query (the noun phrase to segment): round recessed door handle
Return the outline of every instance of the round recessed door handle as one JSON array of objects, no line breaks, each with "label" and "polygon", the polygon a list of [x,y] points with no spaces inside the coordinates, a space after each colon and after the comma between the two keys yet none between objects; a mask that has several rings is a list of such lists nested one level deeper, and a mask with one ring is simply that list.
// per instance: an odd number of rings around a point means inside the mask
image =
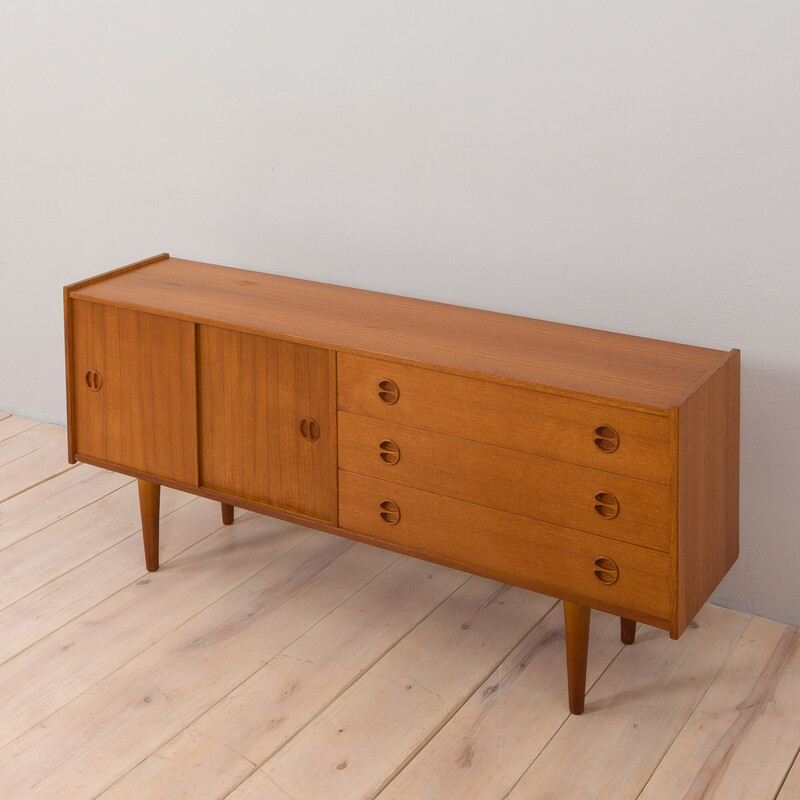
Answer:
[{"label": "round recessed door handle", "polygon": [[594,568],[593,572],[598,581],[606,585],[611,585],[617,582],[619,575],[619,570],[616,563],[610,558],[601,555],[594,560]]},{"label": "round recessed door handle", "polygon": [[594,496],[594,509],[597,514],[606,519],[612,519],[618,516],[620,509],[619,502],[615,496],[609,492],[601,491]]},{"label": "round recessed door handle", "polygon": [[310,417],[306,417],[301,420],[300,427],[300,431],[303,438],[310,442],[313,442],[319,439],[321,431],[318,422]]},{"label": "round recessed door handle", "polygon": [[397,524],[400,520],[400,510],[398,505],[395,501],[386,499],[379,504],[380,512],[380,516],[383,521],[388,524],[393,525]]},{"label": "round recessed door handle", "polygon": [[400,459],[400,448],[395,441],[387,439],[379,443],[379,456],[383,462],[389,465],[396,465]]},{"label": "round recessed door handle", "polygon": [[388,405],[392,405],[398,402],[400,393],[399,388],[395,382],[389,379],[381,380],[378,384],[378,395],[381,401]]},{"label": "round recessed door handle", "polygon": [[85,384],[93,391],[99,391],[102,386],[102,377],[96,370],[90,369],[85,375]]},{"label": "round recessed door handle", "polygon": [[608,453],[613,453],[619,448],[620,441],[618,432],[612,427],[608,425],[600,425],[594,429],[594,445],[603,452]]}]

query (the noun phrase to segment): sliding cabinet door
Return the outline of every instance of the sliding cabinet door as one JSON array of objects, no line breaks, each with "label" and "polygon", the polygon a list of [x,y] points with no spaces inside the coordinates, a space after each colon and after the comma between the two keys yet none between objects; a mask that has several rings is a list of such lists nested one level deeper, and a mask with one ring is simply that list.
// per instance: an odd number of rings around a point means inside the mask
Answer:
[{"label": "sliding cabinet door", "polygon": [[327,350],[214,327],[200,325],[198,334],[201,482],[204,487],[268,505],[335,524],[336,518],[336,483],[335,355]]},{"label": "sliding cabinet door", "polygon": [[188,322],[102,304],[73,300],[71,304],[73,387],[73,433],[76,454],[148,475],[197,486],[197,441],[194,325]]}]

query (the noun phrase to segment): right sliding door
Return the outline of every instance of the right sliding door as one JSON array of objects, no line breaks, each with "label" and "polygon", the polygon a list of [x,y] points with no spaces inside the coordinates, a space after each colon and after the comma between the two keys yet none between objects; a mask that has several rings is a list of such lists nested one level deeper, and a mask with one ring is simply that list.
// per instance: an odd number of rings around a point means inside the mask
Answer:
[{"label": "right sliding door", "polygon": [[334,524],[337,520],[336,475],[335,353],[324,349],[205,325],[197,325],[197,343],[200,444],[200,484],[204,487]]}]

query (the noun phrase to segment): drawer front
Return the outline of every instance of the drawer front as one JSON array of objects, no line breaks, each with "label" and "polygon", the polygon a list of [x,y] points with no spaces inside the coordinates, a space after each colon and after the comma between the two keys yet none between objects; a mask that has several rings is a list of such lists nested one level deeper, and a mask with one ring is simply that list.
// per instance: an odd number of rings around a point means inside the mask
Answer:
[{"label": "drawer front", "polygon": [[340,410],[437,431],[451,435],[665,484],[671,483],[670,423],[668,417],[567,398],[523,388],[365,357],[339,353],[338,358],[338,405]]},{"label": "drawer front", "polygon": [[670,487],[663,485],[420,429],[339,411],[339,467],[344,470],[393,482],[596,534],[665,551],[670,550]]},{"label": "drawer front", "polygon": [[611,609],[634,612],[667,621],[670,615],[670,558],[664,553],[541,522],[513,514],[407,487],[341,471],[339,475],[339,519],[341,527],[434,559],[455,563],[467,571],[489,571],[502,580]]}]

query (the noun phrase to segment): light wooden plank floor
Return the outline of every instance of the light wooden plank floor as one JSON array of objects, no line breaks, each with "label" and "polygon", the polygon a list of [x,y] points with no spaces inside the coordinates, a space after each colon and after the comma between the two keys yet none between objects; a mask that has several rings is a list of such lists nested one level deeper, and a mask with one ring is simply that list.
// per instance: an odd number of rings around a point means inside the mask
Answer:
[{"label": "light wooden plank floor", "polygon": [[678,643],[661,631],[640,625],[635,646],[620,645],[618,619],[593,613],[586,713],[578,718],[567,714],[562,607],[550,598],[250,513],[238,513],[234,526],[222,526],[218,504],[165,489],[162,503],[162,569],[145,573],[134,481],[86,465],[67,465],[64,429],[0,413],[0,759],[0,799],[34,800],[214,799],[249,800],[529,800],[634,799],[800,800],[800,629],[708,605]]}]

